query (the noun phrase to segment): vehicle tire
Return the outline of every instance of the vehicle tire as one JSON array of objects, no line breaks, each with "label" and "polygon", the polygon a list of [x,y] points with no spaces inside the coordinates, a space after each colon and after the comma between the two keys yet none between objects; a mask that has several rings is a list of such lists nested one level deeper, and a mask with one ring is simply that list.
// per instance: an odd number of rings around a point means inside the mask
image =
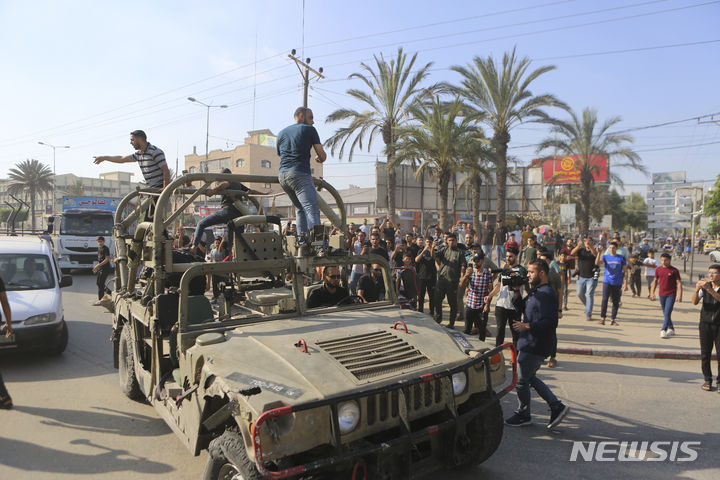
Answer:
[{"label": "vehicle tire", "polygon": [[258,471],[255,465],[248,457],[246,453],[244,443],[241,434],[234,430],[226,430],[223,434],[210,442],[208,449],[209,457],[203,475],[203,480],[229,480],[233,479],[254,480],[261,480],[264,478]]},{"label": "vehicle tire", "polygon": [[[453,461],[456,467],[465,467],[484,462],[495,452],[501,443],[504,425],[503,413],[499,400],[493,396],[492,403],[487,407],[476,417],[467,424],[465,441],[457,440],[453,453]],[[482,394],[470,400],[470,408],[473,408],[488,398],[487,394]]]},{"label": "vehicle tire", "polygon": [[60,335],[58,339],[52,346],[50,352],[53,355],[59,355],[63,353],[67,346],[69,337],[68,332],[68,328],[66,323],[63,319],[62,325],[62,329]]},{"label": "vehicle tire", "polygon": [[143,398],[141,390],[135,374],[135,365],[134,352],[131,332],[130,327],[126,324],[123,328],[120,335],[118,355],[119,365],[118,369],[120,386],[124,394],[131,399],[135,400],[139,400]]}]

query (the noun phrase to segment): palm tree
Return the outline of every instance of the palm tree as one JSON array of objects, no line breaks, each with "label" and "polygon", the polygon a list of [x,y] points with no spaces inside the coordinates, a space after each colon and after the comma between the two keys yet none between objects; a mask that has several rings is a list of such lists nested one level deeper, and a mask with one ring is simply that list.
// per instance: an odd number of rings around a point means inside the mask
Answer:
[{"label": "palm tree", "polygon": [[506,211],[507,153],[511,129],[523,122],[546,122],[551,119],[542,108],[547,107],[558,107],[567,109],[566,105],[550,94],[534,96],[529,88],[531,83],[545,73],[554,70],[555,66],[545,66],[529,72],[531,60],[526,57],[521,59],[516,56],[516,48],[512,52],[504,54],[501,69],[490,55],[488,58],[475,57],[467,67],[455,66],[451,68],[462,76],[461,87],[446,86],[449,90],[462,96],[468,104],[473,106],[483,114],[478,120],[492,129],[493,133],[491,144],[496,153],[497,167],[496,173],[497,183],[497,219],[505,221]]},{"label": "palm tree", "polygon": [[8,193],[15,195],[22,193],[29,197],[31,208],[30,214],[31,222],[31,229],[35,231],[35,211],[36,195],[41,194],[45,192],[52,191],[54,178],[52,170],[47,166],[34,159],[28,159],[18,164],[10,170],[8,175],[12,183],[8,187]]},{"label": "palm tree", "polygon": [[[607,158],[609,180],[622,186],[621,178],[615,173],[617,168],[628,168],[647,173],[639,155],[626,146],[634,141],[631,136],[620,133],[613,133],[609,130],[621,121],[620,117],[612,117],[600,124],[598,120],[597,109],[585,108],[580,119],[574,111],[569,111],[570,117],[569,121],[552,120],[551,137],[542,141],[537,149],[538,153],[551,149],[554,155],[575,156],[577,168],[580,172],[581,192],[581,233],[588,233],[591,204],[591,194],[594,189],[595,176],[599,173],[599,164],[603,157]],[[609,168],[611,160],[613,169]]]},{"label": "palm tree", "polygon": [[[490,181],[492,177],[489,166],[495,163],[495,155],[485,142],[469,142],[461,145],[459,170],[467,175],[458,183],[458,191],[465,186],[470,188],[471,192],[471,208],[473,220],[473,228],[476,232],[480,232],[480,190],[484,179]],[[478,130],[478,136],[482,138],[482,130]]]},{"label": "palm tree", "polygon": [[416,122],[396,128],[398,138],[396,143],[386,148],[388,153],[399,158],[420,158],[424,159],[415,172],[416,178],[422,175],[426,170],[431,169],[437,179],[440,198],[440,223],[442,229],[449,229],[451,225],[448,215],[449,184],[453,173],[457,170],[459,164],[461,145],[480,141],[477,130],[470,119],[463,115],[463,104],[459,97],[447,105],[436,95],[431,102],[415,104],[409,111]]},{"label": "palm tree", "polygon": [[[427,90],[418,85],[427,75],[432,63],[428,63],[417,71],[412,71],[417,57],[417,52],[408,60],[406,55],[400,47],[396,57],[388,62],[382,54],[374,57],[376,68],[361,62],[363,73],[353,73],[348,78],[361,80],[369,90],[351,89],[347,91],[348,95],[367,105],[369,109],[361,112],[343,107],[331,113],[327,118],[327,122],[350,121],[350,125],[338,129],[326,142],[333,155],[339,147],[339,157],[342,159],[347,142],[351,140],[348,161],[352,161],[352,156],[356,147],[363,149],[363,141],[369,152],[374,137],[380,135],[386,147],[392,147],[386,152],[393,152],[393,146],[397,139],[397,127],[407,122],[408,118],[406,112],[426,94]],[[396,174],[391,153],[387,153],[387,170],[388,176],[387,187],[388,215],[392,218],[395,213],[395,196]]]},{"label": "palm tree", "polygon": [[84,196],[85,192],[85,188],[81,179],[77,179],[74,183],[68,186],[64,191],[64,193],[70,196]]}]

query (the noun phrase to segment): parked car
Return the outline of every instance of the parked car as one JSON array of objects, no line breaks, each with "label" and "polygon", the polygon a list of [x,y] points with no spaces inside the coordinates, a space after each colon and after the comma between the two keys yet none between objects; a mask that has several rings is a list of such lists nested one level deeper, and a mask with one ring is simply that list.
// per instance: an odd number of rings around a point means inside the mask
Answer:
[{"label": "parked car", "polygon": [[52,353],[63,353],[68,341],[68,329],[64,319],[61,288],[72,285],[72,277],[68,275],[62,276],[50,240],[34,236],[27,237],[0,237],[0,276],[4,282],[12,314],[12,323],[14,334],[10,339],[0,335],[0,349],[42,350]]},{"label": "parked car", "polygon": [[720,263],[720,250],[715,250],[709,253],[711,262],[716,263]]},{"label": "parked car", "polygon": [[703,252],[704,254],[708,254],[720,248],[720,242],[717,241],[719,240],[709,240],[704,244],[703,248]]}]

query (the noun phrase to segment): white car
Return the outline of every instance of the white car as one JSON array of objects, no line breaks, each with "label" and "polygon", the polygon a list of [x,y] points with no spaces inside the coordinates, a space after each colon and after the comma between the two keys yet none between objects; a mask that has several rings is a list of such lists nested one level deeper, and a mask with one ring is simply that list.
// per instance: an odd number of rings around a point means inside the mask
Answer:
[{"label": "white car", "polygon": [[709,257],[712,263],[720,263],[720,250],[715,250],[711,252],[710,251]]},{"label": "white car", "polygon": [[61,288],[72,285],[72,276],[62,276],[49,239],[36,236],[18,237],[2,236],[0,240],[0,277],[4,282],[11,311],[14,334],[10,339],[0,335],[0,349],[39,350],[54,353],[63,353],[68,341],[68,330],[64,318]]}]

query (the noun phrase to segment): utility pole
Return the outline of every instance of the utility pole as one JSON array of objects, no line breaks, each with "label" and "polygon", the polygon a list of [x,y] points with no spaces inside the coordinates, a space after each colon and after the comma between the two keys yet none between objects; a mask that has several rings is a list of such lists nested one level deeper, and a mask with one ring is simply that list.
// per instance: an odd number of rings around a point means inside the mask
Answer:
[{"label": "utility pole", "polygon": [[310,73],[314,74],[318,79],[325,78],[322,74],[324,69],[321,67],[316,70],[309,66],[311,59],[307,58],[303,61],[295,56],[297,51],[294,48],[288,56],[290,59],[294,61],[300,72],[303,78],[303,107],[307,109],[308,99],[308,91],[310,79]]}]

